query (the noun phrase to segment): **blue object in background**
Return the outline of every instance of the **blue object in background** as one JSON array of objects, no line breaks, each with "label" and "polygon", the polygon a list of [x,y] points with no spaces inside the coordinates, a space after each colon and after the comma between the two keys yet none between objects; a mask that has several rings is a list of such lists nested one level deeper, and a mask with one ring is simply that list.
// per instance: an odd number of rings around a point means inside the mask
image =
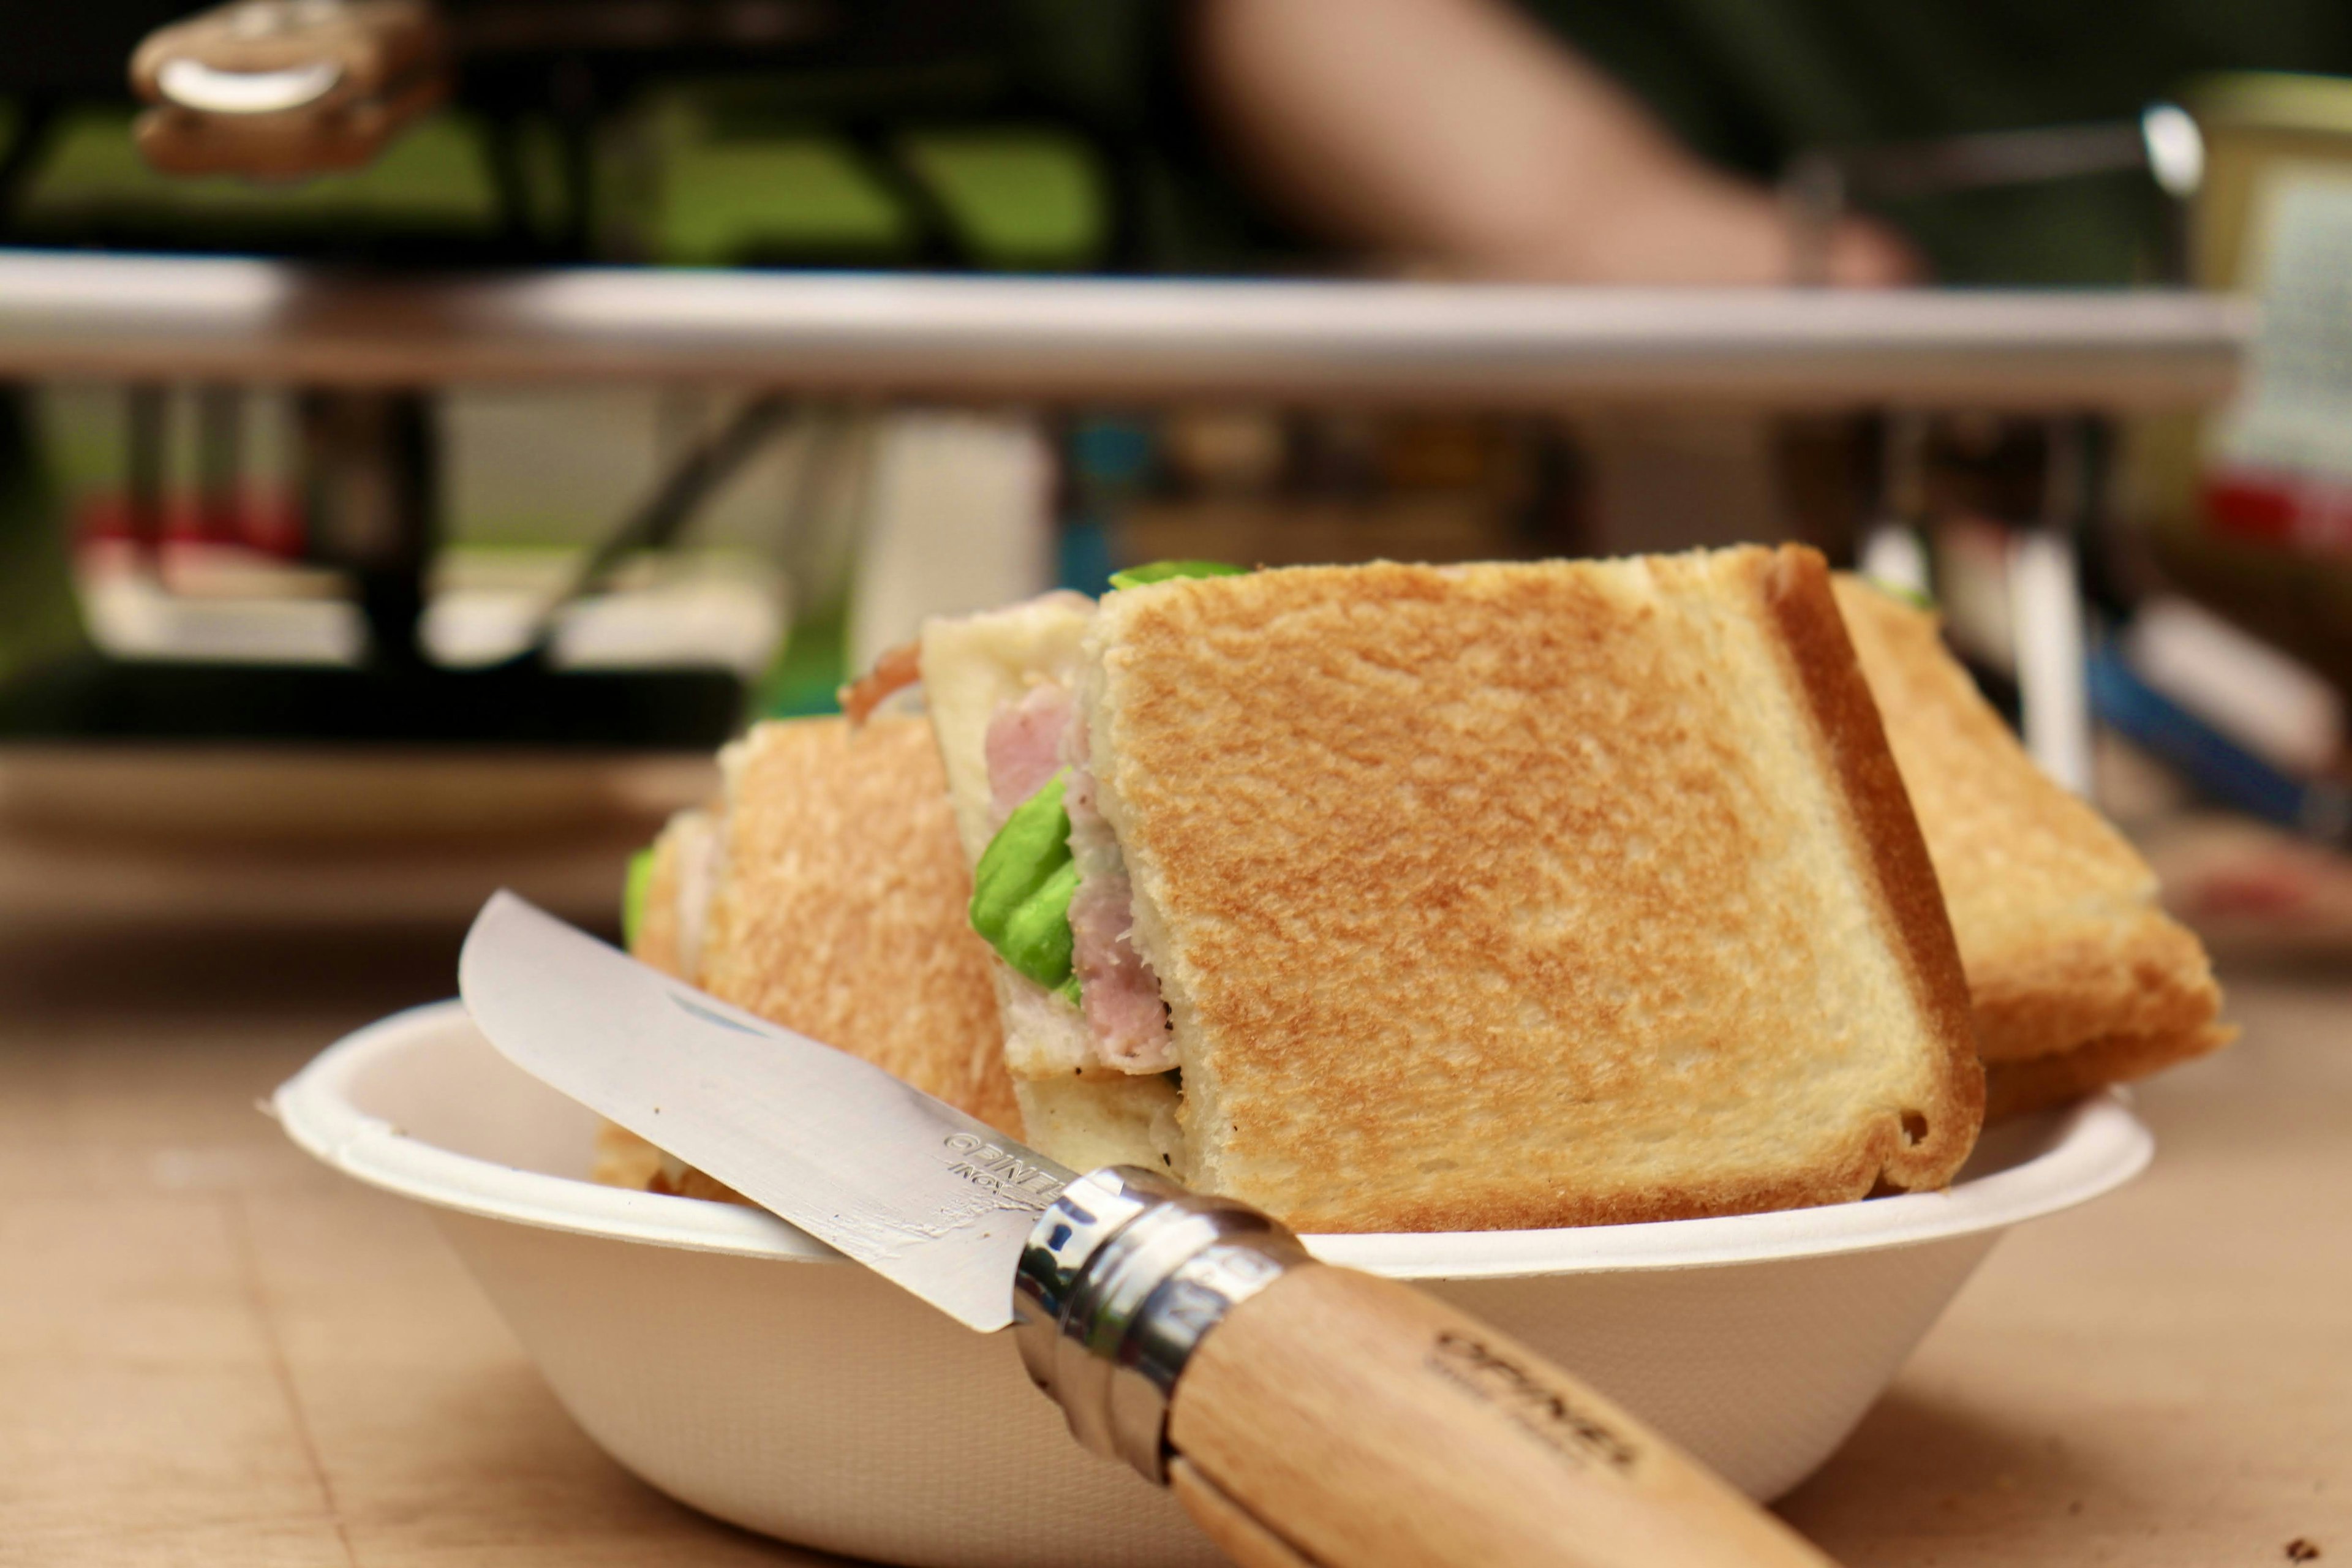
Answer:
[{"label": "blue object in background", "polygon": [[1149,481],[1155,463],[1154,435],[1150,426],[1139,420],[1097,416],[1081,419],[1072,428],[1067,444],[1072,479],[1083,493],[1106,489],[1129,490]]},{"label": "blue object in background", "polygon": [[1094,595],[1105,592],[1109,575],[1118,565],[1111,547],[1109,524],[1121,501],[1148,486],[1156,466],[1155,428],[1146,421],[1111,416],[1089,416],[1072,425],[1065,440],[1065,470],[1069,479],[1069,494],[1057,546],[1058,585]]},{"label": "blue object in background", "polygon": [[1088,513],[1066,520],[1057,542],[1058,586],[1095,595],[1102,595],[1114,566],[1108,529],[1095,517]]},{"label": "blue object in background", "polygon": [[2219,802],[2283,827],[2335,845],[2352,843],[2352,794],[2340,784],[2298,779],[2249,752],[2144,680],[2111,641],[2096,650],[2087,661],[2087,688],[2095,717],[2173,767],[2192,785]]}]

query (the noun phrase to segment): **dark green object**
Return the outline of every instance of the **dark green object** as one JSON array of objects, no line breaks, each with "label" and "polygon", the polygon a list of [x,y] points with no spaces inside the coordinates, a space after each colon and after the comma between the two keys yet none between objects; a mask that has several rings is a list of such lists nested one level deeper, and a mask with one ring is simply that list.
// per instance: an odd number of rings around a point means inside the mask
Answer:
[{"label": "dark green object", "polygon": [[1072,968],[1073,942],[1067,912],[1079,879],[1068,843],[1069,823],[1063,801],[1068,774],[1065,769],[1016,808],[983,852],[974,872],[974,891],[969,912],[971,925],[1018,973],[1076,1001],[1077,983]]},{"label": "dark green object", "polygon": [[1249,569],[1222,563],[1204,561],[1160,561],[1113,573],[1108,579],[1112,589],[1122,590],[1169,580],[1247,574]]},{"label": "dark green object", "polygon": [[37,441],[29,393],[20,388],[0,389],[0,680],[45,662],[86,650],[68,551],[68,531],[60,523],[57,493],[46,455]]},{"label": "dark green object", "polygon": [[627,864],[623,902],[622,923],[625,947],[634,952],[641,930],[656,864],[656,847],[650,845],[633,855]]}]

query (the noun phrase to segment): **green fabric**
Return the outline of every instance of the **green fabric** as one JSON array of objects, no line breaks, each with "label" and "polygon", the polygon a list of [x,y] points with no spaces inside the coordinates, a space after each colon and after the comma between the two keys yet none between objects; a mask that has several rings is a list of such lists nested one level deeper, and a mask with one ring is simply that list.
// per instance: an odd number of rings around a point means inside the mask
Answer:
[{"label": "green fabric", "polygon": [[26,193],[16,221],[36,234],[69,229],[129,214],[182,222],[197,231],[265,222],[274,227],[432,228],[489,233],[497,223],[496,204],[477,128],[466,115],[446,112],[428,118],[403,133],[366,169],[291,184],[261,184],[223,176],[187,178],[159,174],[146,165],[131,137],[131,110],[91,107],[63,115],[52,147]]},{"label": "green fabric", "polygon": [[905,210],[835,137],[803,135],[734,144],[703,144],[682,141],[664,144],[657,201],[646,216],[646,237],[652,259],[674,265],[726,266],[784,253],[805,258],[869,261],[897,259],[908,248],[911,224]]},{"label": "green fabric", "polygon": [[1106,202],[1101,172],[1086,146],[1066,133],[1044,129],[1011,128],[908,133],[900,143],[900,156],[936,196],[963,245],[983,266],[1032,270],[1066,269],[1099,261],[1105,239]]},{"label": "green fabric", "polygon": [[820,263],[883,266],[967,261],[984,268],[1053,270],[1093,266],[1103,260],[1110,208],[1101,161],[1084,121],[1018,88],[1019,61],[1003,42],[994,55],[896,68],[857,68],[681,81],[653,90],[632,116],[645,150],[639,179],[613,184],[608,204],[618,227],[649,259],[674,264]]}]

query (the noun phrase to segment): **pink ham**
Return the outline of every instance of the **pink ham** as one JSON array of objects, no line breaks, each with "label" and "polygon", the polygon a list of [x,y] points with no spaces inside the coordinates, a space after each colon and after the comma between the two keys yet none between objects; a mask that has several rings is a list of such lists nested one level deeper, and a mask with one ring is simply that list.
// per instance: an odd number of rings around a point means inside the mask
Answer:
[{"label": "pink ham", "polygon": [[1086,722],[1082,714],[1067,725],[1060,758],[1070,771],[1064,798],[1081,879],[1070,908],[1074,969],[1081,983],[1082,1011],[1097,1054],[1106,1065],[1131,1073],[1158,1073],[1175,1068],[1167,1012],[1157,976],[1132,942],[1132,888],[1112,832],[1097,809]]},{"label": "pink ham", "polygon": [[1094,806],[1094,783],[1087,768],[1085,728],[1066,689],[1051,683],[1034,687],[1021,700],[998,711],[983,742],[992,800],[999,822],[1066,766],[1070,770],[1063,801],[1072,825],[1071,842],[1081,869],[1081,880],[1069,906],[1074,968],[1081,983],[1082,1009],[1094,1055],[1106,1065],[1130,1073],[1158,1073],[1174,1068],[1167,1015],[1157,977],[1131,941],[1132,887],[1118,860],[1116,840]]},{"label": "pink ham", "polygon": [[992,721],[984,740],[985,754],[992,806],[1000,823],[1060,770],[1064,733],[1071,719],[1072,704],[1068,691],[1050,682],[1034,687],[1020,701],[1000,710]]},{"label": "pink ham", "polygon": [[1073,898],[1069,912],[1074,942],[1074,967],[1081,982],[1083,1012],[1097,1053],[1106,1065],[1130,1073],[1159,1073],[1175,1068],[1167,1013],[1155,973],[1132,943],[1131,886],[1124,874],[1085,879]]}]

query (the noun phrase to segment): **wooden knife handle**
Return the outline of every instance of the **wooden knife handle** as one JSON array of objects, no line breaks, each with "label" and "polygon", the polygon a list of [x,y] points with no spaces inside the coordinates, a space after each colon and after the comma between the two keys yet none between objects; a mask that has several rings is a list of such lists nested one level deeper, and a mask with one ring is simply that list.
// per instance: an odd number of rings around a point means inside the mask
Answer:
[{"label": "wooden knife handle", "polygon": [[1213,1540],[1245,1568],[1824,1568],[1829,1561],[1784,1525],[1605,1398],[1505,1336],[1402,1284],[1330,1266],[1305,1262],[1231,1309],[1192,1352],[1171,1398],[1168,1428],[1171,1485]]}]

